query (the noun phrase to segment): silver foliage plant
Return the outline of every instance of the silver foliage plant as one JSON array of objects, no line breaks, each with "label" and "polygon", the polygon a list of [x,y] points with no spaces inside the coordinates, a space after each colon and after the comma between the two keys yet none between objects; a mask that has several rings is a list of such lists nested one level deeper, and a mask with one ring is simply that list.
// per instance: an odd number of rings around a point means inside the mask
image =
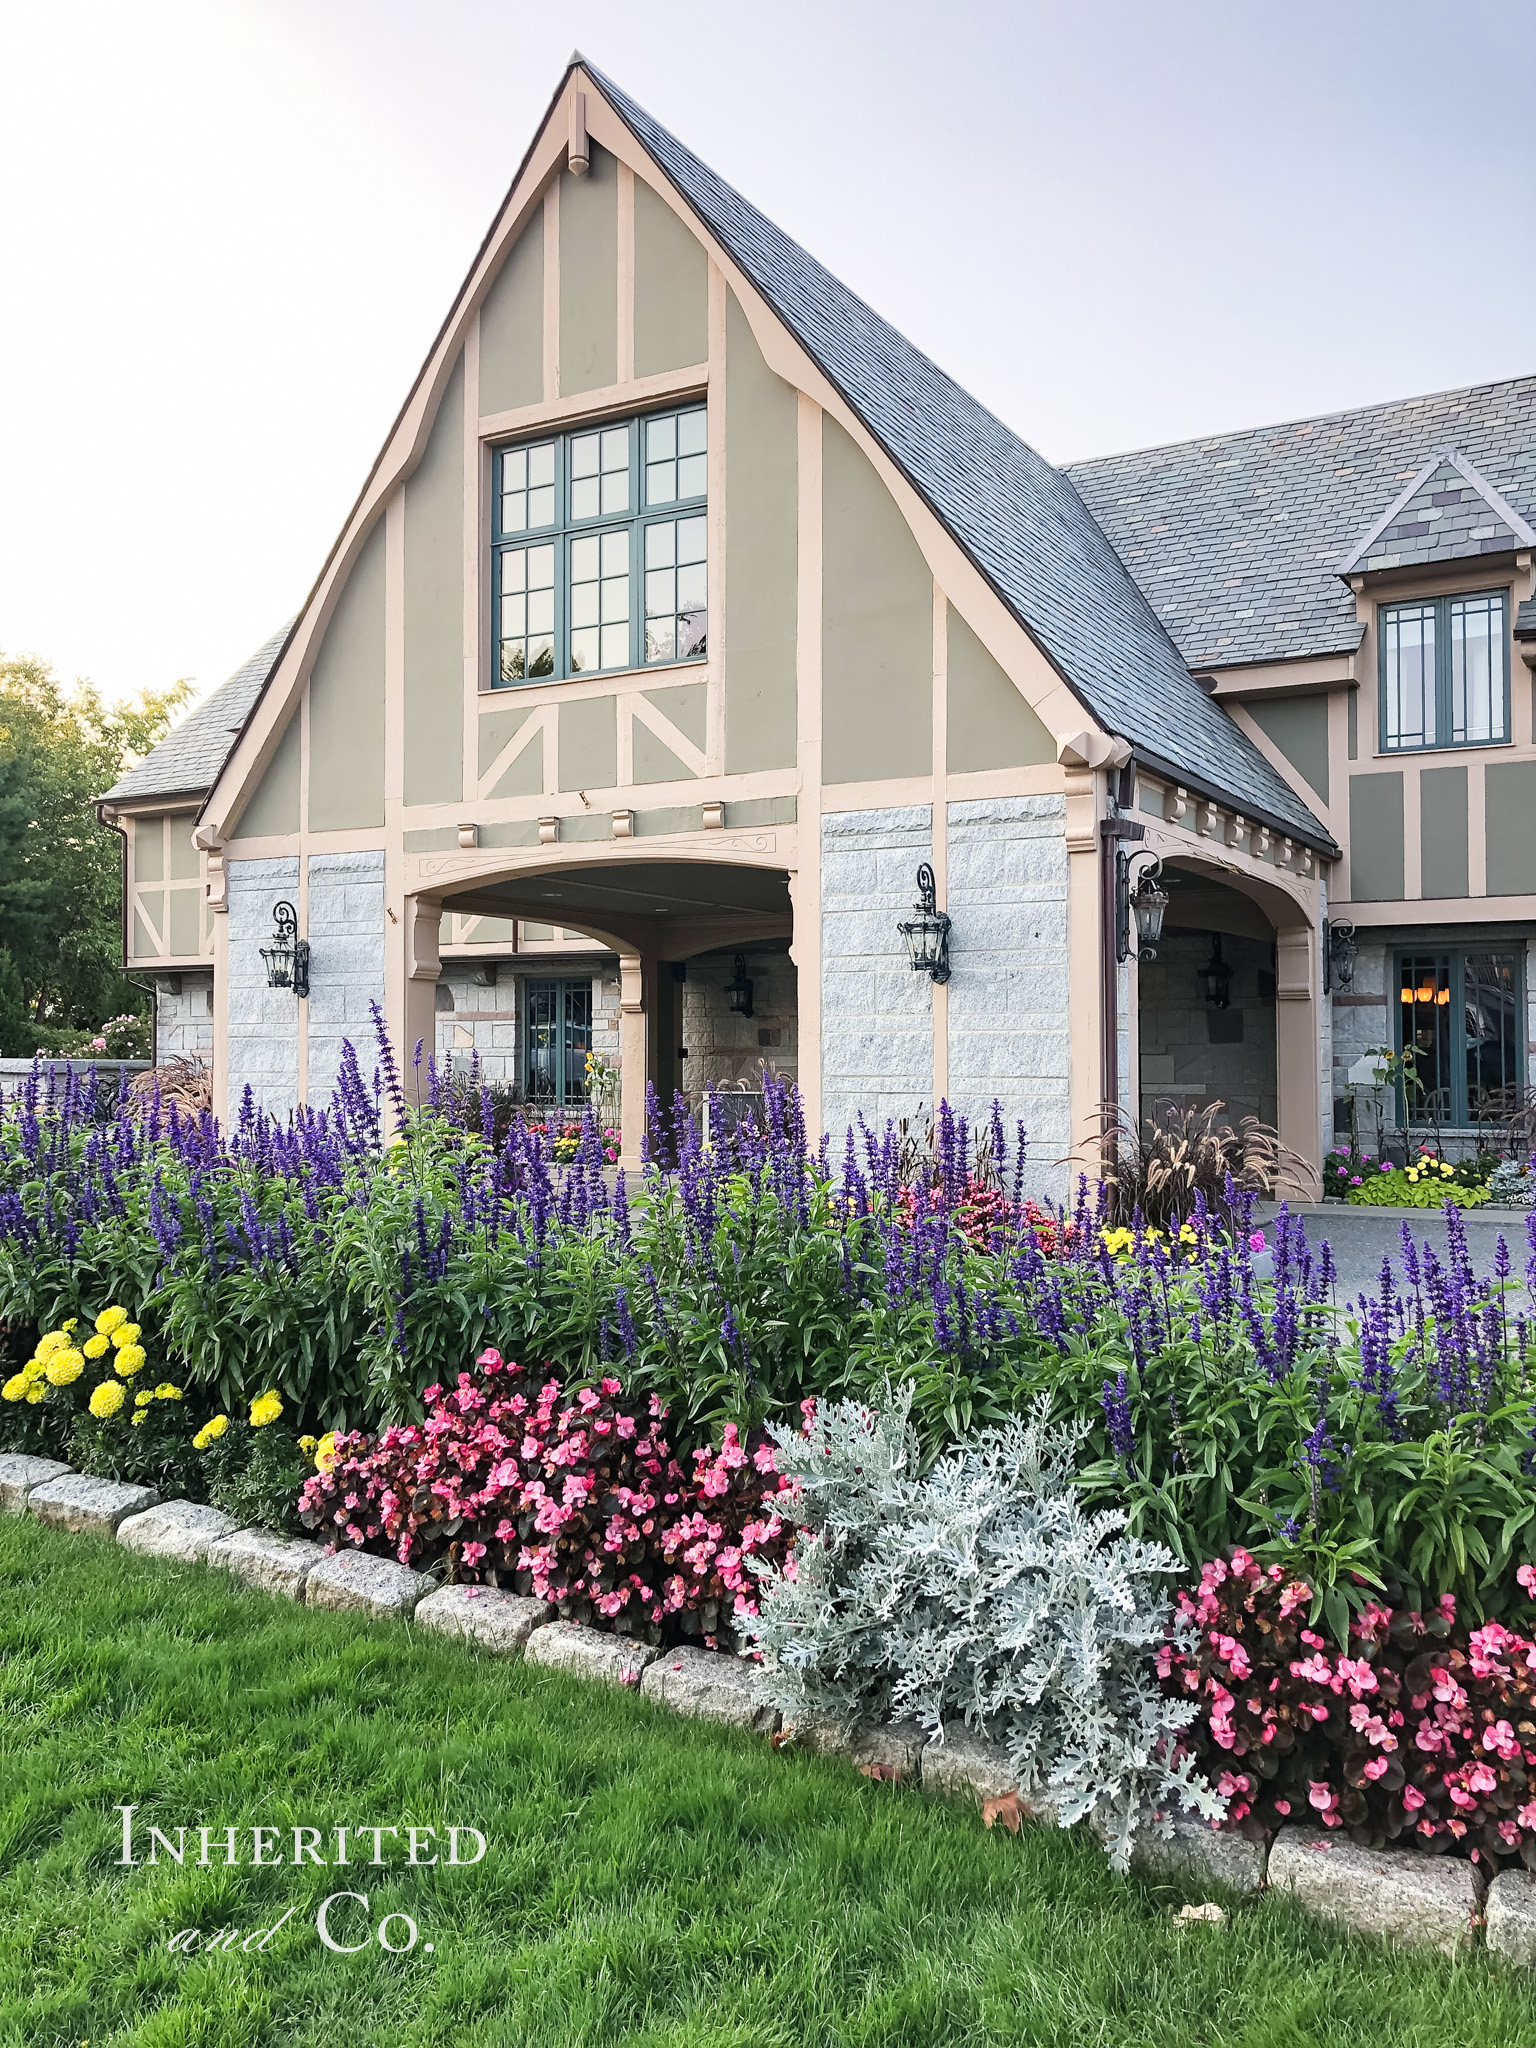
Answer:
[{"label": "silver foliage plant", "polygon": [[1150,1816],[1166,1832],[1178,1808],[1218,1819],[1227,1805],[1187,1759],[1175,1759],[1178,1732],[1197,1711],[1160,1693],[1152,1660],[1165,1642],[1180,1640],[1165,1582],[1179,1567],[1165,1548],[1124,1537],[1125,1515],[1085,1512],[1073,1482],[1082,1430],[1050,1424],[1046,1404],[978,1435],[924,1473],[905,1398],[877,1410],[852,1402],[819,1406],[803,1435],[775,1425],[780,1467],[797,1482],[797,1495],[776,1503],[801,1529],[787,1570],[764,1570],[759,1616],[749,1629],[763,1656],[758,1688],[788,1719],[912,1717],[936,1738],[957,1719],[1007,1747],[1023,1791],[1046,1791],[1063,1827],[1089,1816],[1102,1831],[1116,1869],[1126,1868],[1135,1831]]}]

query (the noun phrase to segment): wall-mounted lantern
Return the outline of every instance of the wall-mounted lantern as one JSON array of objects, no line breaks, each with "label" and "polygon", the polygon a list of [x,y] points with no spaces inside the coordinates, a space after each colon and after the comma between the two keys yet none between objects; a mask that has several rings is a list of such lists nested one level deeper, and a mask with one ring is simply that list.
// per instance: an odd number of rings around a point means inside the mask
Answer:
[{"label": "wall-mounted lantern", "polygon": [[1348,988],[1352,984],[1358,953],[1354,923],[1345,920],[1325,921],[1323,925],[1323,985],[1325,993],[1335,987]]},{"label": "wall-mounted lantern", "polygon": [[298,999],[309,995],[309,972],[310,950],[308,942],[297,938],[298,921],[295,907],[285,900],[274,905],[274,930],[271,946],[259,949],[266,967],[268,984],[271,988],[291,988]]},{"label": "wall-mounted lantern", "polygon": [[[1116,961],[1122,963],[1132,956],[1131,933],[1133,919],[1136,937],[1135,958],[1150,961],[1156,959],[1169,898],[1160,882],[1161,860],[1149,851],[1129,852],[1122,847],[1116,852]],[[1132,863],[1144,863],[1134,875]]]},{"label": "wall-mounted lantern", "polygon": [[914,907],[916,914],[912,920],[900,922],[897,928],[906,941],[912,970],[919,973],[926,972],[935,984],[944,983],[951,977],[947,942],[952,923],[947,914],[937,909],[935,876],[931,866],[924,862],[917,870],[918,902]]},{"label": "wall-mounted lantern", "polygon": [[1206,1002],[1220,1011],[1229,1007],[1230,988],[1234,969],[1224,960],[1220,934],[1212,933],[1212,958],[1196,972],[1203,985]]},{"label": "wall-mounted lantern", "polygon": [[745,956],[739,953],[735,955],[733,979],[725,986],[731,1012],[749,1018],[753,1016],[753,998],[754,982],[747,976]]}]

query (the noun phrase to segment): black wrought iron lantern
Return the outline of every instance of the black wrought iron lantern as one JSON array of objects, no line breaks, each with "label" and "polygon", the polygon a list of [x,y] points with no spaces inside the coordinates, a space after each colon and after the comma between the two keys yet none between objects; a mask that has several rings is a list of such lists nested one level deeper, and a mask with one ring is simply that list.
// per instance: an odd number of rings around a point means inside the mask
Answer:
[{"label": "black wrought iron lantern", "polygon": [[946,983],[950,977],[948,943],[951,921],[947,914],[938,910],[936,900],[936,882],[932,867],[924,862],[917,870],[918,901],[913,919],[900,922],[897,928],[906,941],[912,970],[919,973],[926,972],[935,984]]},{"label": "black wrought iron lantern", "polygon": [[1234,970],[1224,959],[1220,934],[1213,932],[1211,959],[1196,972],[1202,983],[1206,1001],[1219,1011],[1230,1007],[1230,989]]},{"label": "black wrought iron lantern", "polygon": [[753,1016],[753,998],[754,982],[747,976],[745,956],[739,953],[735,955],[733,979],[725,986],[731,1012],[749,1018]]},{"label": "black wrought iron lantern", "polygon": [[295,907],[284,899],[274,905],[274,930],[271,945],[260,949],[266,969],[269,988],[291,988],[298,998],[308,997],[310,948],[308,942],[297,938],[298,922]]},{"label": "black wrought iron lantern", "polygon": [[1323,921],[1323,982],[1325,993],[1335,987],[1348,988],[1352,983],[1358,956],[1358,949],[1354,924],[1346,920]]},{"label": "black wrought iron lantern", "polygon": [[[1122,847],[1116,854],[1116,960],[1122,963],[1132,956],[1131,937],[1133,921],[1136,937],[1135,958],[1148,961],[1156,959],[1169,898],[1160,881],[1161,860],[1149,852],[1129,853]],[[1133,873],[1134,862],[1146,863]]]}]

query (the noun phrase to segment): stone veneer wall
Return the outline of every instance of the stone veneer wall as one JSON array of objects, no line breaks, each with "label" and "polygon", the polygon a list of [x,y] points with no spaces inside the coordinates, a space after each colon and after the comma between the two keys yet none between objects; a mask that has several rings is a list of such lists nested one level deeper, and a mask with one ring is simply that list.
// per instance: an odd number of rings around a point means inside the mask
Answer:
[{"label": "stone veneer wall", "polygon": [[[213,1053],[214,1031],[213,1006],[213,970],[180,971],[176,977],[162,976],[156,980],[156,1043],[158,1058],[163,1062],[178,1058],[196,1058],[210,1064]],[[172,981],[179,982],[179,988],[173,991]]]},{"label": "stone veneer wall", "polygon": [[1029,1134],[1033,1191],[1059,1194],[1068,1170],[1060,1164],[1075,1143],[1070,1111],[1070,989],[1068,959],[1068,859],[1065,841],[1065,801],[1059,794],[952,802],[948,807],[948,904],[952,974],[948,987],[948,1096],[952,1105],[974,1121],[987,1118],[994,1098],[1001,1104],[1009,1135],[1021,1120]]},{"label": "stone veneer wall", "polygon": [[741,1079],[756,1087],[764,1062],[779,1077],[793,1081],[798,1075],[798,1018],[796,969],[784,951],[745,952],[746,974],[753,984],[753,1017],[731,1013],[725,987],[734,974],[735,948],[690,959],[683,991],[680,1041],[690,1055],[682,1066],[685,1093]]},{"label": "stone veneer wall", "polygon": [[933,1088],[932,984],[912,972],[897,923],[912,914],[917,866],[932,857],[932,813],[927,805],[825,814],[821,821],[822,895],[822,1119],[838,1155],[843,1132],[861,1112],[872,1125],[931,1111]]},{"label": "stone veneer wall", "polygon": [[279,899],[297,900],[299,864],[297,856],[252,860],[231,860],[228,865],[228,1100],[230,1120],[237,1119],[247,1085],[260,1106],[282,1116],[295,1109],[298,1097],[298,1037],[297,1000],[290,990],[269,989],[260,952],[273,930],[273,903]]},{"label": "stone veneer wall", "polygon": [[[1212,955],[1211,932],[1167,927],[1156,960],[1139,968],[1140,1091],[1143,1115],[1151,1115],[1170,1101],[1181,1108],[1221,1101],[1224,1120],[1235,1126],[1247,1115],[1274,1126],[1278,1116],[1277,1005],[1273,992],[1274,958],[1271,943],[1225,932],[1221,935],[1223,956],[1233,971],[1228,1009],[1219,1012],[1206,1002],[1198,971]],[[1261,974],[1271,992],[1261,993]],[[1222,1035],[1242,1031],[1240,1040]]]},{"label": "stone veneer wall", "polygon": [[[371,1004],[383,1002],[385,974],[385,856],[382,850],[310,855],[307,936],[312,947],[308,1007],[307,1101],[322,1108],[333,1093],[345,1040],[353,1043],[364,1075],[370,1077],[377,1060]],[[399,1049],[408,1064],[414,1048]]]},{"label": "stone veneer wall", "polygon": [[439,1061],[465,1072],[478,1052],[481,1076],[488,1082],[521,1084],[523,1077],[524,998],[526,980],[548,978],[591,979],[593,987],[593,1048],[613,1067],[619,1067],[619,987],[617,962],[610,959],[595,969],[591,960],[551,958],[546,964],[524,956],[517,961],[497,960],[494,986],[478,981],[489,962],[459,958],[444,962],[438,984],[436,1045]]}]

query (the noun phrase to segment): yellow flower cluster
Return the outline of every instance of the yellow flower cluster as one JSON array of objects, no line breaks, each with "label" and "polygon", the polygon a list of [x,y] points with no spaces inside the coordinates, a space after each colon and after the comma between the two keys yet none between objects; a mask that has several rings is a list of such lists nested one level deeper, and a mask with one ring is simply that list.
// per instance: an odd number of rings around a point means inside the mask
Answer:
[{"label": "yellow flower cluster", "polygon": [[183,1398],[182,1390],[170,1383],[164,1382],[154,1388],[141,1390],[134,1397],[135,1411],[130,1419],[134,1425],[140,1425],[146,1420],[152,1404],[158,1401],[180,1402]]},{"label": "yellow flower cluster", "polygon": [[[139,1342],[140,1326],[130,1320],[126,1308],[113,1304],[96,1316],[93,1333],[78,1344],[74,1336],[78,1320],[72,1317],[40,1338],[33,1357],[0,1386],[0,1399],[36,1405],[45,1399],[48,1387],[67,1388],[79,1380],[87,1364],[104,1358],[112,1351],[114,1371],[123,1379],[129,1379],[146,1364],[147,1354]],[[103,1411],[96,1407],[93,1394],[91,1404],[92,1413],[115,1413],[120,1401]]]},{"label": "yellow flower cluster", "polygon": [[207,1450],[212,1444],[226,1432],[229,1426],[229,1419],[226,1414],[220,1413],[211,1418],[192,1438],[193,1447],[199,1451]]},{"label": "yellow flower cluster", "polygon": [[250,1408],[249,1419],[252,1427],[260,1428],[278,1419],[283,1414],[283,1403],[275,1389],[270,1389],[254,1399]]},{"label": "yellow flower cluster", "polygon": [[90,1413],[99,1420],[111,1419],[124,1405],[127,1396],[124,1387],[117,1380],[103,1380],[94,1390],[88,1402]]},{"label": "yellow flower cluster", "polygon": [[1406,1168],[1406,1178],[1411,1183],[1422,1181],[1449,1180],[1454,1179],[1455,1169],[1450,1163],[1430,1157],[1424,1157]]},{"label": "yellow flower cluster", "polygon": [[[1123,1258],[1131,1255],[1137,1241],[1137,1233],[1128,1226],[1103,1227],[1100,1232],[1101,1242],[1112,1258]],[[1187,1246],[1198,1244],[1198,1234],[1188,1220],[1180,1223],[1175,1242]],[[1155,1228],[1142,1230],[1141,1235],[1146,1242],[1156,1243],[1164,1241],[1165,1233]]]},{"label": "yellow flower cluster", "polygon": [[336,1431],[328,1431],[315,1444],[313,1455],[317,1470],[323,1472],[329,1471],[335,1463],[339,1454],[336,1448]]}]

